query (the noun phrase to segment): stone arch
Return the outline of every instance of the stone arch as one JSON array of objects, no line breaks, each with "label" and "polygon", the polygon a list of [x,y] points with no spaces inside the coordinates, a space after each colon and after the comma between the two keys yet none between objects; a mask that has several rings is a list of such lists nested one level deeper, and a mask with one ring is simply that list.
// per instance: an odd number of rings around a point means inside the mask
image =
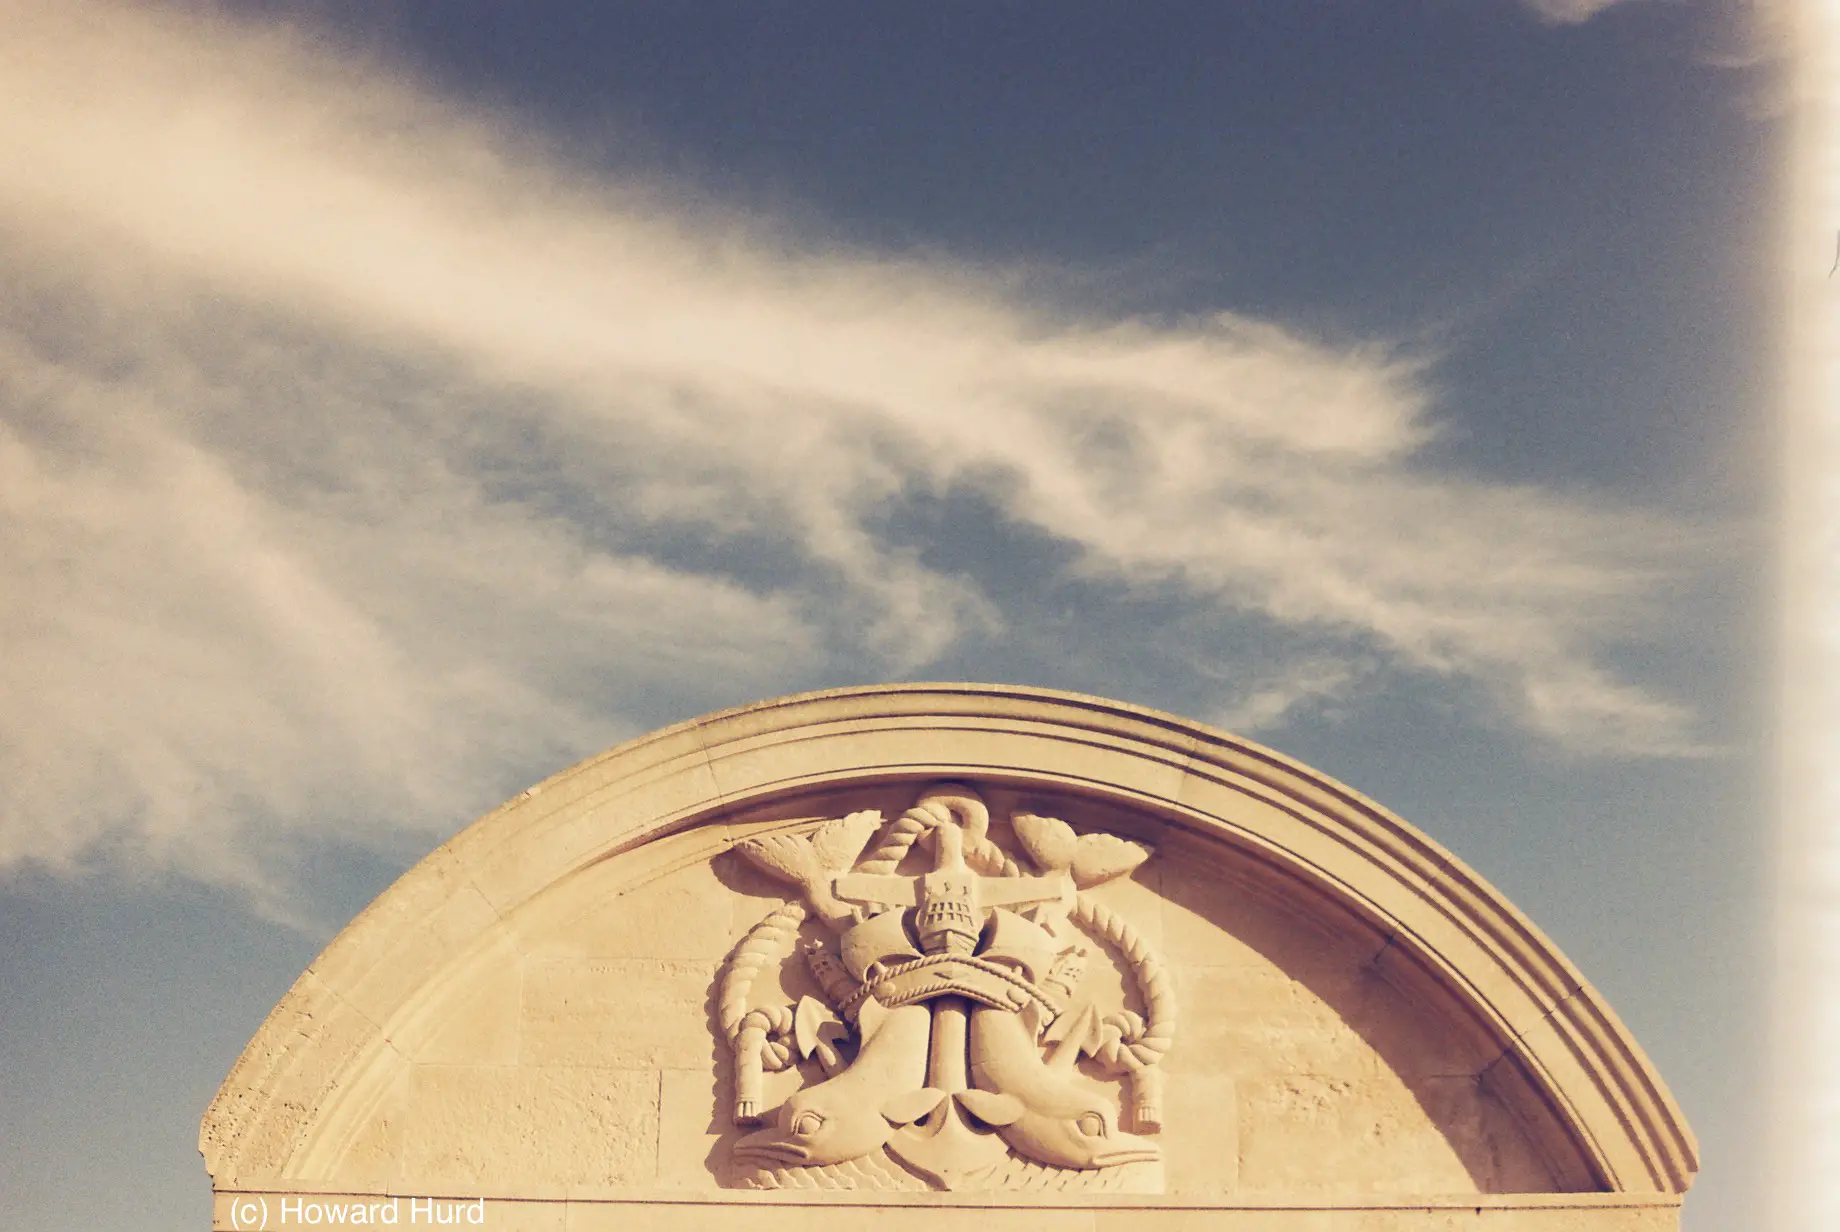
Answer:
[{"label": "stone arch", "polygon": [[[1663,1083],[1609,1007],[1541,933],[1474,872],[1405,822],[1333,780],[1265,748],[1203,725],[1123,703],[1038,689],[979,685],[890,685],[791,696],[690,721],[617,747],[525,791],[439,847],[354,919],[289,990],[238,1060],[202,1122],[200,1146],[218,1194],[295,1190],[386,1193],[414,1190],[385,1109],[412,1061],[438,1057],[464,1007],[496,997],[493,972],[531,961],[543,921],[688,868],[707,868],[745,835],[825,814],[835,801],[879,793],[893,802],[931,780],[973,781],[1006,801],[1051,800],[1062,812],[1152,831],[1199,885],[1232,887],[1189,912],[1218,928],[1243,932],[1313,1005],[1326,1005],[1390,1067],[1401,1041],[1387,1038],[1393,1010],[1364,1014],[1362,986],[1313,969],[1307,952],[1284,953],[1299,930],[1365,947],[1358,963],[1466,1042],[1466,1073],[1439,1077],[1473,1082],[1507,1110],[1544,1169],[1543,1180],[1522,1167],[1489,1180],[1490,1163],[1453,1148],[1474,1189],[1649,1195],[1676,1202],[1697,1169],[1694,1141]],[[1410,1093],[1452,1143],[1461,1137],[1433,1106],[1452,1088],[1420,1085]],[[581,1186],[506,1195],[563,1200]],[[1304,1084],[1273,1097],[1307,1101],[1323,1094]],[[599,1115],[617,1116],[618,1091],[602,1092]],[[703,1041],[687,1065],[722,1063]]]}]

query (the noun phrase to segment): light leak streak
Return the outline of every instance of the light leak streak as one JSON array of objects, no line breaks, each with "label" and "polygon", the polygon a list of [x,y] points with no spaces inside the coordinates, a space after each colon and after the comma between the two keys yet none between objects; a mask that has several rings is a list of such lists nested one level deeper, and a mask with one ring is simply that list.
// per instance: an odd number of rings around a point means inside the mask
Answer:
[{"label": "light leak streak", "polygon": [[1840,274],[1830,275],[1840,231],[1840,0],[1794,0],[1794,136],[1791,142],[1789,371],[1785,446],[1784,655],[1782,673],[1783,822],[1779,854],[1772,1140],[1774,1228],[1779,1232],[1840,1228]]}]

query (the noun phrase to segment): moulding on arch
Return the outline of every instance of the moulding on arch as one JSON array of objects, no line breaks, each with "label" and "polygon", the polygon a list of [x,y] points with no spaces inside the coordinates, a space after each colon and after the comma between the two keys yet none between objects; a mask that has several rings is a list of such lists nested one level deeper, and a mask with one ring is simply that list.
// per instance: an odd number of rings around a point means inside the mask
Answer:
[{"label": "moulding on arch", "polygon": [[665,835],[709,825],[705,848],[731,846],[720,818],[785,796],[894,782],[992,782],[1086,798],[1144,813],[1306,882],[1365,921],[1457,998],[1502,1044],[1491,1079],[1549,1107],[1589,1170],[1592,1189],[1678,1195],[1698,1167],[1693,1138],[1661,1081],[1613,1012],[1538,930],[1460,861],[1397,817],[1322,774],[1228,733],[1150,710],[1046,690],[980,685],[896,685],[808,694],[736,709],[668,728],[599,755],[528,790],[443,844],[351,923],[291,989],[242,1055],[205,1116],[199,1144],[218,1190],[259,1187],[309,1175],[365,1096],[367,1077],[433,982],[450,977],[465,955],[502,944],[502,925],[549,887],[605,860],[631,858]]}]

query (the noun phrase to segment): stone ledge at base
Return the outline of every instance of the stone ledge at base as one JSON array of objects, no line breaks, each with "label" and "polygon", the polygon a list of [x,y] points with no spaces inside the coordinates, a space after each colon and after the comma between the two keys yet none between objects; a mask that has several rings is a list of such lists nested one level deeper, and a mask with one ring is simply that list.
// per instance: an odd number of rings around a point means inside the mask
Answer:
[{"label": "stone ledge at base", "polygon": [[478,1227],[494,1232],[740,1232],[856,1232],[872,1214],[877,1232],[932,1232],[947,1211],[976,1221],[980,1232],[1334,1232],[1399,1232],[1404,1229],[1456,1232],[1673,1232],[1678,1228],[1680,1196],[1627,1193],[1423,1196],[1323,1201],[1305,1199],[1241,1200],[1229,1205],[1186,1203],[1176,1199],[1086,1195],[1077,1202],[1051,1195],[855,1194],[740,1193],[717,1201],[677,1194],[620,1197],[484,1198],[475,1222],[410,1222],[415,1202],[430,1202],[444,1213],[472,1205],[475,1196],[313,1192],[297,1189],[254,1189],[216,1193],[213,1232],[252,1232],[329,1225],[325,1219],[281,1218],[283,1199],[353,1210],[393,1202],[396,1227]]}]

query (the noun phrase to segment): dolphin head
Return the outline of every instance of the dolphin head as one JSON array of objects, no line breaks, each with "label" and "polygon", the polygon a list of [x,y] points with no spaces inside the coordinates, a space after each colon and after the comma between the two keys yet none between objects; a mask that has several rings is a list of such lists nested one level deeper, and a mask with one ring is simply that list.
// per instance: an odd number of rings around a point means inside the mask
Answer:
[{"label": "dolphin head", "polygon": [[1160,1149],[1153,1143],[1117,1129],[1115,1112],[1097,1100],[1066,1116],[1030,1110],[1000,1131],[1014,1145],[1035,1160],[1067,1168],[1090,1169],[1160,1159]]},{"label": "dolphin head", "polygon": [[829,1099],[821,1084],[798,1092],[776,1111],[773,1125],[739,1139],[732,1153],[737,1160],[766,1165],[824,1166],[864,1156],[885,1143],[893,1128],[876,1107],[859,1100]]}]

